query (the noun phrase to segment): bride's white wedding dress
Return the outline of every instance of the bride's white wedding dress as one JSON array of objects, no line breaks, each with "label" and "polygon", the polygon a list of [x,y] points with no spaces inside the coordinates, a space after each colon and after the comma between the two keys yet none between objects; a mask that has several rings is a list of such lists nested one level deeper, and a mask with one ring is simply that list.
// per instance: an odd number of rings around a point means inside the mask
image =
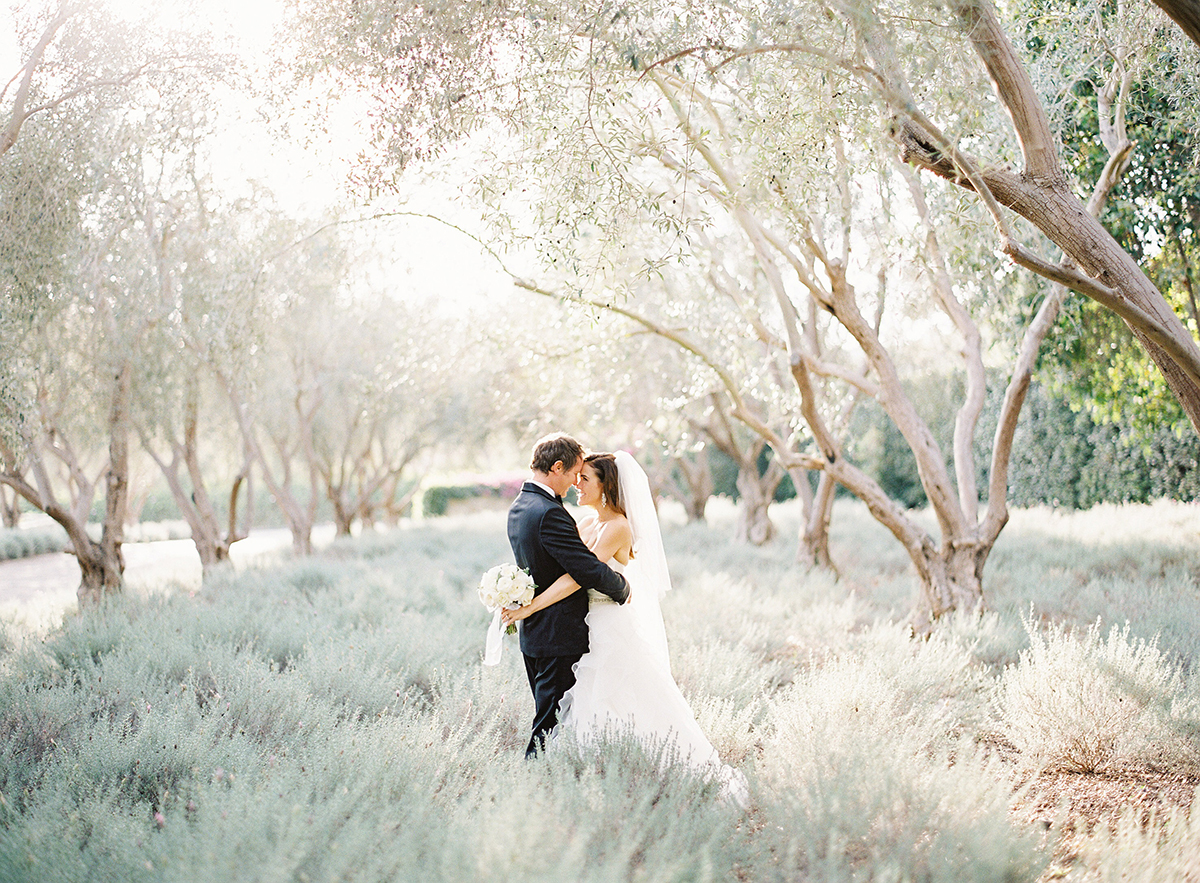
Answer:
[{"label": "bride's white wedding dress", "polygon": [[631,603],[619,605],[600,593],[589,590],[589,650],[575,666],[576,683],[563,697],[559,718],[561,727],[574,733],[581,742],[598,737],[606,730],[630,733],[650,743],[671,742],[680,760],[720,779],[728,796],[745,806],[747,788],[742,773],[722,763],[672,676],[659,601],[660,595],[670,588],[657,520],[645,475],[630,455],[622,453],[616,455],[623,499],[634,536],[634,556],[624,567],[613,559],[608,565],[624,572],[631,589]]}]

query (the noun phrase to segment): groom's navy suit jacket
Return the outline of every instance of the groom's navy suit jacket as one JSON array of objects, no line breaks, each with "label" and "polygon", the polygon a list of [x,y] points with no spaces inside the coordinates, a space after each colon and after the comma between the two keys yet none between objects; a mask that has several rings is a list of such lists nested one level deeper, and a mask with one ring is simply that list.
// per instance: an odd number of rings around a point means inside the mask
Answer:
[{"label": "groom's navy suit jacket", "polygon": [[[527,569],[535,582],[535,596],[545,590],[563,574],[568,573],[584,588],[593,588],[623,604],[630,592],[625,578],[597,559],[581,540],[574,520],[558,500],[537,485],[527,481],[508,512],[508,535],[517,565]],[[588,629],[584,618],[588,611],[587,591],[581,590],[525,618],[521,624],[521,650],[528,657],[550,657],[580,655],[588,651]]]}]

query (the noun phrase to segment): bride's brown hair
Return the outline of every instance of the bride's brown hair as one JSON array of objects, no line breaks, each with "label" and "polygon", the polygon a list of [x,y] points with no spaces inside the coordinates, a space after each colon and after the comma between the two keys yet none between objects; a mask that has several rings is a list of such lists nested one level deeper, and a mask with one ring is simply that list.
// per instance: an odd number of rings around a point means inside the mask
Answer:
[{"label": "bride's brown hair", "polygon": [[620,490],[618,470],[614,455],[610,453],[594,453],[586,456],[583,461],[594,469],[607,505],[622,516],[626,515]]}]

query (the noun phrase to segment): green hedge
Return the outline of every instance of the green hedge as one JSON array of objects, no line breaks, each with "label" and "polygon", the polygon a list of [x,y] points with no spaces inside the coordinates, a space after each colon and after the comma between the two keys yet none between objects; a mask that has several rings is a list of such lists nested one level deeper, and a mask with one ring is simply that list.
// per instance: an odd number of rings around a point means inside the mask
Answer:
[{"label": "green hedge", "polygon": [[[1161,498],[1185,501],[1200,500],[1200,438],[1187,423],[1160,426],[1148,435],[1128,423],[1099,422],[1085,411],[1074,410],[1066,400],[1036,382],[1030,388],[1015,434],[1009,473],[1010,505],[1026,507],[1042,504],[1083,510],[1102,503],[1144,503]],[[847,450],[852,461],[879,482],[890,497],[908,508],[924,506],[927,502],[912,453],[899,431],[876,403],[868,401],[856,412]],[[953,376],[926,379],[908,386],[942,451],[949,457],[952,447],[954,417],[961,390],[961,379]],[[987,490],[992,443],[1004,390],[1004,378],[992,376],[989,383],[988,402],[977,429],[975,442],[976,480],[981,493]]]},{"label": "green hedge", "polygon": [[0,529],[0,560],[13,560],[48,553],[61,552],[67,547],[67,537],[65,532],[58,524],[33,528],[15,529]]},{"label": "green hedge", "polygon": [[502,500],[513,500],[520,491],[525,476],[506,475],[494,478],[484,478],[474,481],[430,486],[424,490],[421,499],[421,512],[426,517],[437,517],[446,515],[452,501],[484,498]]},{"label": "green hedge", "polygon": [[1148,437],[1127,425],[1097,422],[1085,411],[1074,411],[1067,402],[1035,384],[1031,389],[1014,444],[1010,478],[1011,503],[1020,506],[1043,504],[1085,509],[1100,503],[1145,502],[1164,497],[1184,502],[1200,499],[1200,438],[1188,424],[1160,426]]}]

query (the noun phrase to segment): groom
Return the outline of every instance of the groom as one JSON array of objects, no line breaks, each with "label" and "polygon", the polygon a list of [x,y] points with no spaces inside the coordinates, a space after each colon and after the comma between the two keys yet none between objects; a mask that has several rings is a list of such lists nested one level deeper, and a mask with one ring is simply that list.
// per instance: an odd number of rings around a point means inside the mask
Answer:
[{"label": "groom", "polygon": [[[581,540],[574,520],[562,505],[561,497],[574,483],[583,465],[583,447],[569,435],[557,434],[538,440],[533,451],[530,480],[526,481],[508,513],[508,535],[517,565],[529,571],[535,583],[535,595],[542,592],[566,572],[583,587],[596,589],[621,604],[629,597],[629,587],[624,577],[600,562]],[[575,682],[574,665],[588,649],[588,630],[584,619],[588,611],[588,594],[581,590],[525,618],[521,624],[520,643],[535,704],[535,719],[525,757],[532,757],[545,748],[545,737],[557,723],[558,704]]]}]

